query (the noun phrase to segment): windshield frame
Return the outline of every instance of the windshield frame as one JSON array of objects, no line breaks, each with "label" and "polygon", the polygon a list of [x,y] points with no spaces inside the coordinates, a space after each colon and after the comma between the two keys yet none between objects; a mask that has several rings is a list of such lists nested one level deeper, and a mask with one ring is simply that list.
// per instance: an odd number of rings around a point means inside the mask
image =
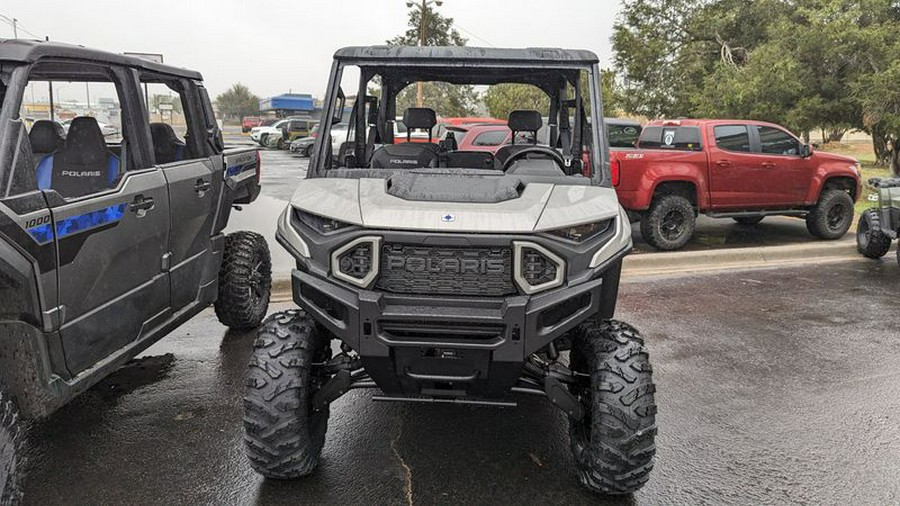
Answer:
[{"label": "windshield frame", "polygon": [[[588,72],[588,90],[580,90],[583,101],[589,97],[590,110],[585,110],[585,114],[589,116],[587,124],[601,125],[601,128],[583,128],[584,133],[590,133],[593,146],[591,164],[592,169],[591,182],[594,186],[612,187],[611,183],[609,146],[606,138],[601,89],[599,64],[595,63],[589,64],[569,61],[530,63],[526,62],[458,61],[451,60],[436,62],[411,63],[407,61],[375,60],[348,58],[334,60],[328,82],[328,92],[325,97],[321,122],[325,124],[323,131],[330,132],[333,125],[333,112],[339,101],[339,93],[356,93],[356,89],[342,91],[340,85],[345,69],[351,67],[359,68],[361,82],[366,74],[377,74],[376,69],[392,68],[397,69],[410,69],[410,74],[415,74],[417,68],[422,70],[433,69],[446,70],[448,75],[452,76],[454,84],[465,84],[466,71],[477,69],[503,71],[515,70],[530,71],[539,70],[551,72],[558,71],[563,78],[566,72]],[[324,136],[320,136],[317,140],[306,178],[326,177],[328,169],[325,165],[331,154],[331,143],[324,143]],[[500,82],[518,82],[512,80]]]}]

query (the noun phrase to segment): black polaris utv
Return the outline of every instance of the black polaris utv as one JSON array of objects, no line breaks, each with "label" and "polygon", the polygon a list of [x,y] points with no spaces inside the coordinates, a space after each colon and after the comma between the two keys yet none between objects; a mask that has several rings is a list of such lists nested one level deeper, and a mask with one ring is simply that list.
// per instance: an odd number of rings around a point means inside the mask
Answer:
[{"label": "black polaris utv", "polygon": [[[0,321],[0,504],[15,503],[19,497],[21,421],[48,415],[212,303],[221,322],[237,330],[257,327],[267,311],[271,282],[269,249],[263,237],[251,232],[222,233],[233,207],[253,202],[259,194],[259,160],[255,148],[226,149],[199,73],[142,60],[63,44],[18,40],[0,40]],[[174,108],[147,108],[145,98],[149,89],[175,100]],[[65,102],[59,97],[59,89],[66,89]]]},{"label": "black polaris utv", "polygon": [[[342,49],[336,53],[320,133],[340,122],[346,95],[356,95],[346,137],[334,157],[327,134],[318,137],[307,175],[278,221],[277,239],[298,261],[292,277],[294,300],[302,309],[272,315],[260,329],[245,397],[245,439],[251,466],[266,477],[284,479],[308,475],[316,467],[325,439],[330,403],[353,388],[378,388],[375,400],[511,406],[517,395],[543,395],[570,417],[571,448],[584,485],[605,494],[628,494],[648,481],[655,449],[655,392],[648,355],[638,331],[614,319],[622,258],[632,249],[629,221],[612,188],[597,57],[588,51],[451,47],[369,47]],[[459,150],[454,138],[431,139],[437,112],[427,107],[398,108],[418,81],[435,87],[517,85],[533,87],[546,95],[545,111],[515,110],[507,118],[513,142],[494,152]],[[408,142],[395,142],[394,121],[399,115],[406,126]],[[340,340],[340,352],[333,353],[330,341]]]},{"label": "black polaris utv", "polygon": [[[879,259],[889,252],[892,241],[900,237],[900,178],[894,178],[885,179],[872,178],[868,181],[869,185],[878,191],[878,206],[867,210],[861,214],[857,229],[857,237],[858,251],[864,256],[871,259]],[[897,260],[900,264],[900,248],[897,252]]]}]

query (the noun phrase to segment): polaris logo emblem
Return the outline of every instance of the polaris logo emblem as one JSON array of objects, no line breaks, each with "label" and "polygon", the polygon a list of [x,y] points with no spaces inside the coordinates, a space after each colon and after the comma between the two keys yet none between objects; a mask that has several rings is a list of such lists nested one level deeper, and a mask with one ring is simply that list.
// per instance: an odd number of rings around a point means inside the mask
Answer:
[{"label": "polaris logo emblem", "polygon": [[414,159],[390,159],[389,162],[392,165],[419,165],[419,161]]},{"label": "polaris logo emblem", "polygon": [[445,223],[452,223],[456,221],[456,219],[455,215],[447,213],[448,214],[444,214],[441,218],[441,221]]},{"label": "polaris logo emblem", "polygon": [[61,172],[61,176],[76,177],[100,177],[102,172],[98,171],[67,171],[65,170]]},{"label": "polaris logo emblem", "polygon": [[501,259],[468,259],[446,258],[431,258],[411,256],[406,257],[397,255],[390,255],[386,258],[388,271],[405,271],[415,273],[497,275],[505,273],[505,261]]}]

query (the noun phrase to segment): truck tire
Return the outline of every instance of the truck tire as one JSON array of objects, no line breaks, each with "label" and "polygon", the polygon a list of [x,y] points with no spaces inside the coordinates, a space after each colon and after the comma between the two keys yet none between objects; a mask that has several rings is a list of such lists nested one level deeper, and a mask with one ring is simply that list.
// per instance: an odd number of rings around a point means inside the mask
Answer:
[{"label": "truck tire", "polygon": [[741,217],[736,217],[732,219],[740,225],[750,226],[755,225],[764,220],[764,216],[743,216]]},{"label": "truck tire", "polygon": [[223,259],[219,274],[218,296],[214,306],[216,315],[221,323],[235,330],[247,330],[257,327],[266,315],[271,293],[271,260],[268,246],[263,236],[254,232],[241,231],[226,235]]},{"label": "truck tire", "polygon": [[670,194],[656,198],[641,219],[641,232],[643,239],[656,249],[667,251],[676,250],[686,245],[693,235],[696,218],[693,206],[689,200],[682,195]]},{"label": "truck tire", "polygon": [[878,209],[873,208],[867,210],[861,214],[858,225],[856,237],[858,249],[859,253],[868,258],[873,259],[879,259],[887,254],[891,245],[891,238],[885,234],[882,230],[880,221],[881,217]]},{"label": "truck tire", "polygon": [[571,391],[581,401],[585,413],[581,420],[570,419],[570,445],[582,484],[593,491],[609,495],[631,494],[641,488],[649,478],[655,453],[656,415],[655,390],[648,354],[644,348],[643,340],[637,330],[627,324],[611,320],[585,323],[574,331],[570,360],[572,370],[585,376],[580,382],[570,386]]},{"label": "truck tire", "polygon": [[811,209],[806,219],[807,228],[812,235],[821,239],[830,240],[838,239],[844,236],[851,226],[854,212],[854,201],[846,191],[835,189],[830,189],[823,192],[816,206]]},{"label": "truck tire", "polygon": [[327,362],[330,357],[329,336],[326,330],[316,327],[314,320],[301,310],[290,310],[271,315],[262,326],[255,343],[244,399],[244,421],[246,450],[252,469],[268,478],[281,479],[297,478],[310,474],[316,468],[325,440],[329,415],[329,407],[316,411],[311,407],[314,396],[327,377],[316,363]]},{"label": "truck tire", "polygon": [[20,421],[20,416],[14,402],[8,398],[4,391],[0,388],[0,505],[17,505],[21,502],[22,494],[20,487],[20,474],[23,467],[23,433]]}]

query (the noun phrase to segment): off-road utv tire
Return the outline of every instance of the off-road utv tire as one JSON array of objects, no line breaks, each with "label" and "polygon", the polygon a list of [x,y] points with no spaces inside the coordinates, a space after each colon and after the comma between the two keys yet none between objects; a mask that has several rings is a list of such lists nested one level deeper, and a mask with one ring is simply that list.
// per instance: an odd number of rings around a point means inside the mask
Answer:
[{"label": "off-road utv tire", "polygon": [[570,419],[570,444],[581,482],[593,491],[609,495],[621,495],[635,492],[645,484],[653,467],[656,429],[655,416],[657,409],[654,396],[655,391],[649,357],[639,332],[627,324],[615,321],[596,322],[589,321],[574,331],[570,361],[572,370],[585,376],[581,381],[570,387],[572,393],[578,397],[584,408],[584,417],[580,420]]},{"label": "off-road utv tire", "polygon": [[693,205],[688,199],[681,195],[671,194],[655,198],[648,211],[641,218],[641,233],[643,238],[656,249],[667,251],[679,249],[688,243],[694,232],[696,217]]},{"label": "off-road utv tire", "polygon": [[887,254],[891,245],[891,238],[884,233],[881,224],[881,217],[878,208],[872,208],[863,212],[860,217],[857,230],[857,244],[859,253],[868,258],[873,259],[879,259]]},{"label": "off-road utv tire", "polygon": [[256,327],[261,323],[267,312],[271,293],[271,258],[267,243],[262,235],[253,232],[239,231],[226,236],[224,253],[219,275],[218,296],[214,306],[217,317],[221,323],[234,330],[248,330]]},{"label": "off-road utv tire", "polygon": [[850,195],[844,190],[832,189],[823,192],[816,206],[811,209],[806,218],[807,227],[809,232],[816,237],[827,240],[835,240],[845,236],[852,223],[854,212],[854,202]]},{"label": "off-road utv tire", "polygon": [[20,474],[23,467],[23,440],[24,436],[18,411],[13,401],[7,397],[4,391],[0,388],[0,506],[17,505],[21,502],[22,494],[20,487],[21,478]]},{"label": "off-road utv tire", "polygon": [[313,319],[300,309],[270,315],[260,329],[251,359],[249,376],[244,399],[244,420],[246,450],[253,469],[267,478],[280,479],[298,478],[310,474],[316,468],[325,440],[329,415],[329,407],[314,411],[312,403],[314,396],[327,379],[323,364],[330,359],[330,337],[326,330],[317,327]]},{"label": "off-road utv tire", "polygon": [[740,225],[750,226],[755,225],[764,220],[764,216],[743,216],[741,217],[736,217],[732,219]]}]

